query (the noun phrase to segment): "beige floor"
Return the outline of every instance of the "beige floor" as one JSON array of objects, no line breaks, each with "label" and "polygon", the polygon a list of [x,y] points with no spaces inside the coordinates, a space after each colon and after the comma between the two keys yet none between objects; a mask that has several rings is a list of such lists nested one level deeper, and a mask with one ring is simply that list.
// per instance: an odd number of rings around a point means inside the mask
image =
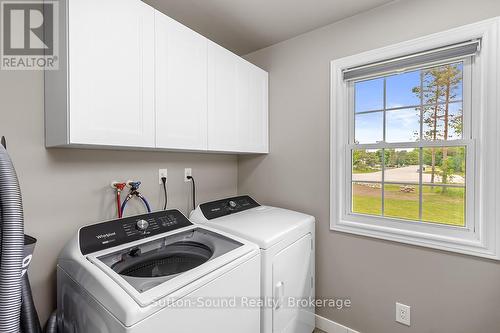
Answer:
[{"label": "beige floor", "polygon": [[325,333],[325,332],[318,329],[315,329],[313,333]]}]

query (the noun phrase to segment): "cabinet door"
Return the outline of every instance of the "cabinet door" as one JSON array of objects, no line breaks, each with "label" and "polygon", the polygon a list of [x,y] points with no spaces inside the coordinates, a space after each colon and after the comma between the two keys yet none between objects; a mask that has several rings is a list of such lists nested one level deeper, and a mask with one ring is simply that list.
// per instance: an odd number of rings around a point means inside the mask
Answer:
[{"label": "cabinet door", "polygon": [[208,129],[208,144],[209,150],[219,151],[268,153],[268,76],[266,72],[253,65],[227,50],[211,42],[209,46],[208,77],[209,86]]},{"label": "cabinet door", "polygon": [[209,42],[208,61],[208,88],[209,92],[208,99],[209,103],[208,108],[208,149],[214,151],[238,151],[240,147],[239,142],[239,130],[238,125],[239,121],[238,104],[238,70],[240,59],[235,55],[229,51],[214,43]]},{"label": "cabinet door", "polygon": [[70,132],[70,140],[72,144],[88,144],[139,147],[154,147],[155,140],[154,111],[154,9],[138,0],[70,0],[68,4],[69,46]]},{"label": "cabinet door", "polygon": [[[300,300],[308,300],[312,295],[313,284],[312,259],[312,236],[308,234],[288,247],[284,249],[276,255],[273,261],[273,296],[274,300],[273,319],[273,333],[310,333],[314,328],[314,307],[296,303]],[[291,303],[292,299],[295,304]]]},{"label": "cabinet door", "polygon": [[240,58],[238,70],[238,108],[239,142],[240,146],[239,151],[245,152],[268,153],[268,73],[252,64]]},{"label": "cabinet door", "polygon": [[157,147],[161,148],[207,150],[207,39],[163,14],[156,11],[156,129]]}]

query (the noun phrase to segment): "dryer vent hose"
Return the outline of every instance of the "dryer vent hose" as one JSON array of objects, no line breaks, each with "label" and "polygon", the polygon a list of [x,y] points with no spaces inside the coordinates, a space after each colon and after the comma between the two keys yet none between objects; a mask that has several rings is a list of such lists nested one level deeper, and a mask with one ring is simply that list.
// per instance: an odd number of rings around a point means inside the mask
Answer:
[{"label": "dryer vent hose", "polygon": [[58,327],[56,311],[54,311],[48,320],[45,327],[44,332],[45,333],[57,333],[58,331]]},{"label": "dryer vent hose", "polygon": [[1,258],[0,260],[0,332],[5,333],[19,333],[20,327],[21,301],[22,279],[21,281],[24,241],[24,232],[22,202],[21,194],[18,179],[11,160],[6,151],[3,145],[0,146],[0,243]]},{"label": "dryer vent hose", "polygon": [[31,288],[27,272],[23,277],[22,286],[22,295],[21,318],[21,327],[22,333],[42,333],[42,331],[37,311],[33,300]]}]

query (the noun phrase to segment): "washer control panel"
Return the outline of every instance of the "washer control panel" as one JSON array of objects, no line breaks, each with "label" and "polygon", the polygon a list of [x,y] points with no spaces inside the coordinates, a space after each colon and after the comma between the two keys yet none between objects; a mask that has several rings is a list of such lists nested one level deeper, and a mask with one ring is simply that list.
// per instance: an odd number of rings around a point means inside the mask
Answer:
[{"label": "washer control panel", "polygon": [[146,238],[192,225],[192,224],[179,210],[169,210],[141,215],[128,217],[116,220],[101,223],[84,227],[80,229],[79,236],[80,249],[83,255],[84,255],[127,243]]},{"label": "washer control panel", "polygon": [[260,206],[256,201],[249,196],[241,196],[237,197],[231,198],[200,204],[200,208],[204,216],[209,220],[210,220],[224,216],[243,211]]}]

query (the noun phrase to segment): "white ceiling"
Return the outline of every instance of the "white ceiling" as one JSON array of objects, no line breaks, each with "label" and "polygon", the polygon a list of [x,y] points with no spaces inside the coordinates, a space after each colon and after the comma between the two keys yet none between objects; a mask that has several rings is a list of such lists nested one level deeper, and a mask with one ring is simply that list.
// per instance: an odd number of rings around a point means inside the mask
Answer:
[{"label": "white ceiling", "polygon": [[241,55],[249,53],[274,44],[356,14],[393,1],[394,0],[142,0],[150,5],[212,40]]}]

